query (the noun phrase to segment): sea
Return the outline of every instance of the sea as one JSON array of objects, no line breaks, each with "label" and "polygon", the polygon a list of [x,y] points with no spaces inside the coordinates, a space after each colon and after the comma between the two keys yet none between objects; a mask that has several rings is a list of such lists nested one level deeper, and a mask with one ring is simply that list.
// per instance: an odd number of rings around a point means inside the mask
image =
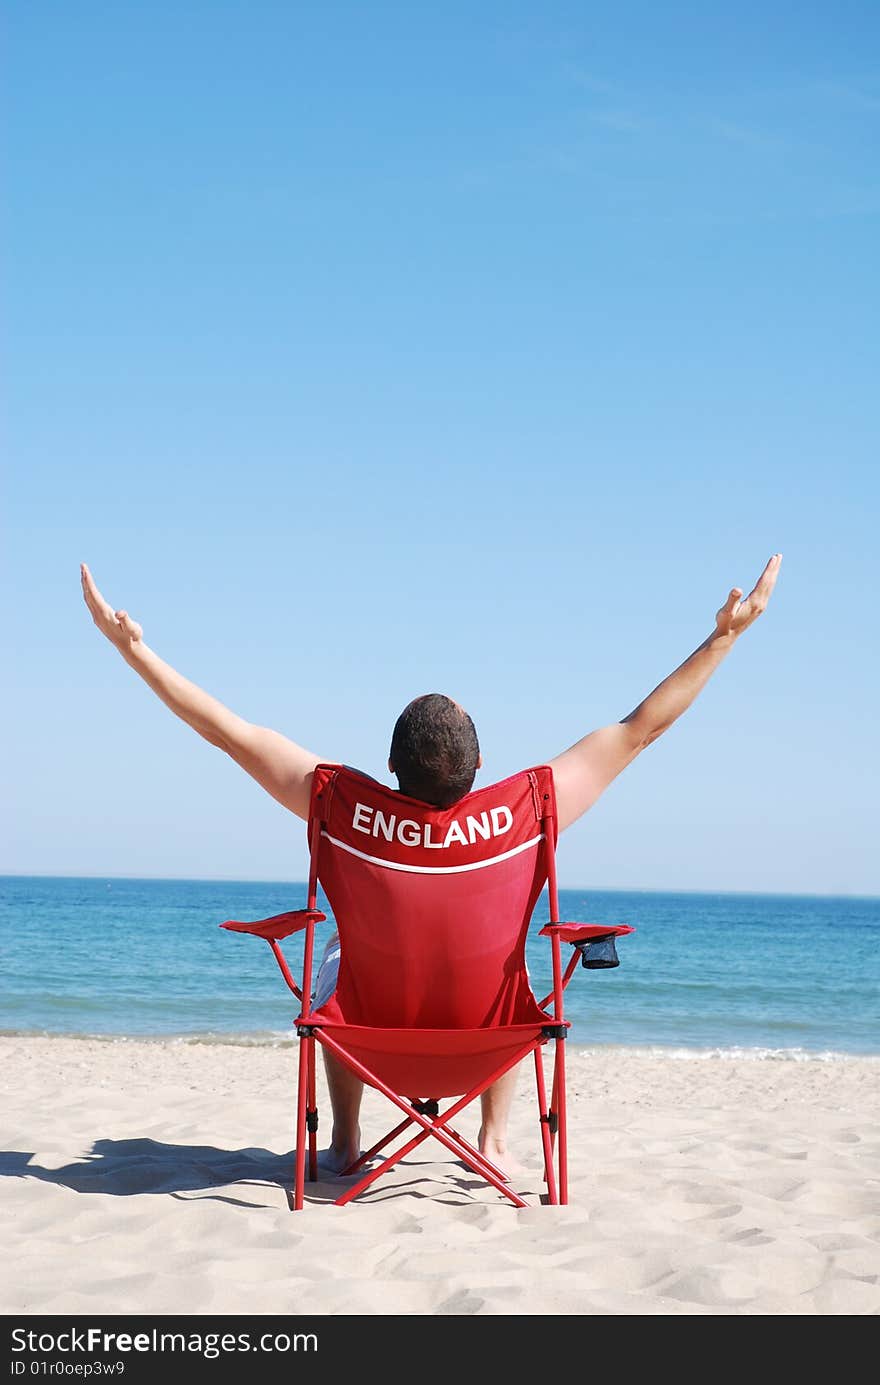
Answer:
[{"label": "sea", "polygon": [[[619,968],[577,970],[565,994],[571,1041],[584,1048],[621,1047],[687,1057],[742,1056],[766,1059],[821,1059],[880,1054],[880,898],[570,889],[560,891],[561,918],[569,921],[631,925],[636,931],[618,941]],[[306,906],[306,884],[184,880],[0,876],[0,1032],[9,1035],[67,1035],[209,1043],[285,1044],[294,1042],[292,1022],[299,1010],[263,940],[220,929],[224,919],[255,919]],[[526,952],[534,992],[541,999],[551,988],[549,945],[537,932],[548,918],[546,894],[536,905]],[[296,976],[302,963],[302,934],[281,944]],[[327,922],[317,932],[318,954],[331,929]]]}]

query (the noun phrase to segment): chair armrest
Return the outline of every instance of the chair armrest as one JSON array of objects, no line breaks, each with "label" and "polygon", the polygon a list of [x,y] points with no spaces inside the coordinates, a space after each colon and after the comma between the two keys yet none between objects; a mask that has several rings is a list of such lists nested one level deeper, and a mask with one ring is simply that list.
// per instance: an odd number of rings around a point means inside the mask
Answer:
[{"label": "chair armrest", "polygon": [[565,922],[546,924],[540,931],[540,935],[551,936],[556,935],[560,937],[561,941],[574,944],[581,941],[590,940],[596,940],[600,938],[622,936],[634,932],[634,927],[625,925],[594,925]]},{"label": "chair armrest", "polygon": [[[588,969],[605,969],[617,967],[620,963],[616,950],[615,939],[635,931],[633,927],[625,925],[594,925],[570,923],[550,923],[540,930],[541,935],[556,936],[562,941],[570,943],[580,955],[582,966]],[[567,984],[577,960],[573,956],[566,971],[563,984]]]},{"label": "chair armrest", "polygon": [[317,923],[326,920],[326,914],[316,910],[301,910],[278,914],[267,919],[250,922],[233,920],[226,921],[218,926],[228,930],[252,934],[268,941],[278,941],[306,928],[310,922]]}]

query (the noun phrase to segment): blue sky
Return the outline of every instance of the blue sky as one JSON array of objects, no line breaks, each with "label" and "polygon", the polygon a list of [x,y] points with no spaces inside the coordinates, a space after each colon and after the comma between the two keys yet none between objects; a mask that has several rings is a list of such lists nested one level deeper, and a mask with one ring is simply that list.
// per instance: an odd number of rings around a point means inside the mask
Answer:
[{"label": "blue sky", "polygon": [[571,886],[880,893],[876,840],[878,511],[878,10],[872,5],[448,4],[24,4],[7,6],[4,524],[7,774],[0,871],[300,880],[305,865],[304,827],[165,709],[99,637],[80,601],[78,563],[86,559],[109,600],[133,612],[157,652],[243,715],[382,777],[394,717],[414,694],[445,690],[472,711],[485,755],[482,783],[550,757],[589,730],[624,715],[707,635],[730,585],[749,588],[774,550],[786,555],[774,599],[681,721],[641,756],[560,843],[560,883]]}]

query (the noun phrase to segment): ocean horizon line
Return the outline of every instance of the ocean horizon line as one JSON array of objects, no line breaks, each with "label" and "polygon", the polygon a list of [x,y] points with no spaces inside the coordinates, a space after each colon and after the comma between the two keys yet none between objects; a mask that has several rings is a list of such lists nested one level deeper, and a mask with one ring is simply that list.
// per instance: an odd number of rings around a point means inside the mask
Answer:
[{"label": "ocean horizon line", "polygon": [[[595,893],[607,894],[686,895],[711,897],[846,900],[880,901],[880,894],[834,891],[825,892],[758,889],[730,889],[687,886],[613,886],[600,884],[580,885],[559,882],[560,891],[584,894]],[[307,889],[307,880],[264,877],[165,875],[133,875],[125,873],[99,872],[84,874],[71,874],[64,872],[28,872],[0,871],[0,880],[17,880],[114,881],[134,883],[188,883],[193,884],[261,886]]]}]

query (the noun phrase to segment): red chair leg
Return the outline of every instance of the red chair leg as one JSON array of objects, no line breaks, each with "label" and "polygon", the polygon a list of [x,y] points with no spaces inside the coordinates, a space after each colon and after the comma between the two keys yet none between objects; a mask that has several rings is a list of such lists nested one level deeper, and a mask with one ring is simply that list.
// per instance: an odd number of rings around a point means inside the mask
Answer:
[{"label": "red chair leg", "polygon": [[553,1147],[550,1131],[550,1114],[547,1107],[546,1090],[543,1065],[543,1053],[540,1047],[535,1049],[536,1081],[545,1172],[548,1190],[548,1199],[551,1205],[558,1205],[557,1185],[553,1160]]},{"label": "red chair leg", "polygon": [[294,1210],[302,1210],[303,1202],[306,1149],[306,1112],[308,1092],[308,1039],[301,1036],[300,1041],[297,1098],[296,1142],[295,1169]]},{"label": "red chair leg", "polygon": [[560,1205],[568,1205],[567,1121],[565,1071],[565,1040],[556,1040],[556,1083],[558,1110],[557,1114],[559,1143],[558,1153],[559,1173],[559,1195]]},{"label": "red chair leg", "polygon": [[308,1130],[309,1158],[309,1181],[317,1181],[317,1113],[316,1090],[316,1058],[315,1041],[312,1037],[305,1041],[308,1045],[308,1096],[307,1111],[311,1119],[307,1120]]},{"label": "red chair leg", "polygon": [[[557,1114],[558,1100],[558,1071],[556,1062],[554,1058],[553,1073],[553,1078],[550,1101],[549,1112],[551,1118]],[[551,1152],[554,1158],[556,1149],[556,1125],[554,1125],[550,1132]]]}]

